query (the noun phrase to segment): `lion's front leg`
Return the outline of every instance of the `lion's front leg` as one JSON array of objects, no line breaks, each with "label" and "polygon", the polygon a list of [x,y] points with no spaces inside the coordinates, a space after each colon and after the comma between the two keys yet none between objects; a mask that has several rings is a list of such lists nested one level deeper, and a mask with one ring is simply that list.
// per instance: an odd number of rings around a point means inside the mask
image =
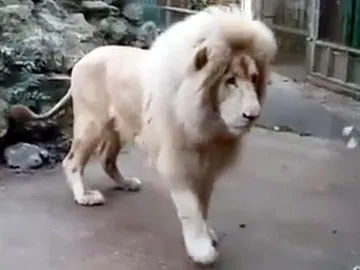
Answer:
[{"label": "lion's front leg", "polygon": [[201,198],[194,188],[189,186],[181,188],[172,188],[171,192],[171,196],[176,207],[178,216],[180,220],[182,227],[183,236],[186,248],[188,254],[195,262],[205,264],[211,264],[217,259],[218,253],[213,244],[213,240],[210,234],[208,225],[203,215],[203,210]]},{"label": "lion's front leg", "polygon": [[[176,208],[178,217],[181,223],[183,237],[187,253],[194,262],[204,264],[211,264],[215,262],[218,256],[218,252],[215,248],[208,225],[206,221],[208,204],[213,185],[213,181],[209,182],[205,181],[200,181],[201,176],[200,167],[200,161],[197,152],[177,151],[173,144],[163,144],[160,150],[156,163],[157,170],[161,174],[163,179],[168,182],[170,189],[170,193],[174,204]],[[202,189],[206,186],[209,188]]]},{"label": "lion's front leg", "polygon": [[[214,187],[215,181],[214,177],[213,177],[209,175],[208,176],[202,179],[202,181],[198,181],[196,187],[196,191],[199,198],[199,200],[201,204],[201,209],[203,218],[207,221],[209,208],[211,197]],[[217,246],[219,239],[214,229],[207,223],[208,229],[208,233],[212,241],[213,246]]]}]

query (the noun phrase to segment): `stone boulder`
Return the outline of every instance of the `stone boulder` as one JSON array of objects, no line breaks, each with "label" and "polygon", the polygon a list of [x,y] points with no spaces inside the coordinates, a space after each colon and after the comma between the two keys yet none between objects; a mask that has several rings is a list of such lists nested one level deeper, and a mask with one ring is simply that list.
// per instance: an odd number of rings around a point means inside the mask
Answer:
[{"label": "stone boulder", "polygon": [[12,5],[25,5],[30,6],[34,5],[34,1],[30,0],[0,0],[0,7]]},{"label": "stone boulder", "polygon": [[8,167],[19,169],[22,171],[26,171],[30,169],[37,168],[43,165],[49,157],[49,154],[47,150],[38,146],[32,144],[26,143],[21,142],[10,146],[5,149],[4,154],[4,158]]},{"label": "stone boulder", "polygon": [[14,145],[19,142],[28,143],[35,143],[44,142],[49,138],[58,139],[57,134],[63,134],[62,121],[66,118],[64,126],[71,122],[72,117],[68,117],[66,112],[64,117],[53,120],[38,122],[34,121],[23,125],[18,125],[8,119],[7,111],[12,104],[19,103],[26,105],[38,113],[44,112],[55,104],[68,89],[70,82],[68,77],[63,75],[69,75],[75,63],[86,54],[98,46],[110,44],[134,46],[144,48],[148,48],[156,38],[158,30],[154,22],[143,22],[143,5],[133,0],[0,0],[0,153],[8,145]]},{"label": "stone boulder", "polygon": [[102,19],[99,26],[99,30],[105,40],[107,40],[108,44],[121,44],[124,39],[128,33],[128,25],[126,21],[125,21],[121,18],[111,16],[111,17],[106,18]]},{"label": "stone boulder", "polygon": [[155,40],[158,35],[158,29],[155,23],[151,21],[147,21],[149,22],[145,22],[142,26],[137,29],[136,34],[136,42],[135,46],[137,47],[144,48],[149,48],[151,45]]},{"label": "stone boulder", "polygon": [[106,3],[102,1],[83,1],[82,5],[83,9],[83,14],[84,12],[85,17],[91,17],[104,18],[109,16],[112,9],[111,6]]},{"label": "stone boulder", "polygon": [[82,12],[83,9],[82,4],[83,0],[56,0],[57,4],[61,7],[65,9],[69,12],[71,13],[75,13]]},{"label": "stone boulder", "polygon": [[53,74],[69,73],[73,66],[83,55],[102,44],[102,38],[98,36],[96,27],[87,22],[83,13],[70,13],[53,0],[45,0],[34,2],[22,0],[24,1],[11,1],[15,4],[0,6],[0,149],[4,149],[6,145],[13,144],[20,141],[27,142],[43,141],[49,138],[55,138],[60,131],[60,127],[58,123],[51,121],[40,123],[30,123],[20,127],[8,125],[7,110],[11,104],[20,103],[26,105],[36,112],[44,112],[56,103],[69,88],[69,79],[62,80],[54,79]]},{"label": "stone boulder", "polygon": [[65,58],[64,67],[66,71],[70,70],[76,62],[86,54],[95,48],[103,44],[103,40],[101,38],[97,33],[97,29],[86,21],[83,14],[79,13],[75,13],[70,15],[65,22],[66,22],[67,26],[67,31],[63,35],[63,50]]},{"label": "stone boulder", "polygon": [[116,7],[120,10],[122,10],[125,5],[130,2],[132,1],[130,0],[102,0],[108,4]]},{"label": "stone boulder", "polygon": [[[0,50],[6,48],[15,52],[13,62],[31,62],[37,72],[52,71],[61,73],[71,68],[76,61],[89,51],[101,44],[101,40],[96,37],[96,28],[85,20],[84,16],[81,12],[64,17],[65,13],[59,12],[54,14],[48,9],[44,9],[44,4],[39,8],[23,5],[14,5],[0,8],[0,23],[3,27],[0,37]],[[51,0],[45,0],[50,3],[54,10],[62,10]]]},{"label": "stone boulder", "polygon": [[143,12],[143,7],[140,3],[136,2],[130,2],[125,5],[122,10],[122,15],[128,20],[132,23],[137,25],[141,23],[143,16],[144,10]]},{"label": "stone boulder", "polygon": [[[8,5],[0,8],[0,25],[4,27],[0,30],[0,83],[6,87],[6,93],[0,93],[8,97],[11,96],[9,102],[14,103],[23,102],[25,93],[32,98],[25,98],[32,103],[34,102],[30,100],[37,100],[38,108],[42,112],[42,105],[45,99],[54,100],[51,96],[47,96],[40,90],[39,86],[46,76],[51,73],[68,73],[79,59],[88,52],[102,44],[102,39],[96,35],[97,30],[96,27],[88,23],[82,13],[78,13],[68,14],[63,10],[52,0],[44,0],[36,5]],[[23,103],[30,106],[35,104]]]},{"label": "stone boulder", "polygon": [[[6,134],[8,130],[7,112],[9,108],[9,106],[8,102],[3,99],[0,98],[0,141],[3,139]],[[0,143],[1,145],[1,141]]]},{"label": "stone boulder", "polygon": [[61,18],[67,18],[65,17],[69,14],[68,13],[62,6],[58,4],[59,2],[59,0],[55,1],[56,0],[38,0],[35,5],[34,8],[45,13],[48,13],[56,17]]},{"label": "stone boulder", "polygon": [[32,15],[32,11],[33,5],[9,5],[0,7],[0,43],[2,46],[7,45],[11,46],[23,40],[23,38],[31,35],[36,25],[36,22]]}]

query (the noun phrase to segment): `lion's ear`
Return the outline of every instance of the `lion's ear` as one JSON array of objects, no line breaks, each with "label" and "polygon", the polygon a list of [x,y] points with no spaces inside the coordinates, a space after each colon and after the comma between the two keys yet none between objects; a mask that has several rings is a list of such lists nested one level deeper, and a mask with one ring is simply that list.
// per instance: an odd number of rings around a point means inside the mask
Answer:
[{"label": "lion's ear", "polygon": [[201,69],[206,65],[208,61],[207,49],[208,48],[204,47],[200,49],[196,52],[194,64],[197,71]]}]

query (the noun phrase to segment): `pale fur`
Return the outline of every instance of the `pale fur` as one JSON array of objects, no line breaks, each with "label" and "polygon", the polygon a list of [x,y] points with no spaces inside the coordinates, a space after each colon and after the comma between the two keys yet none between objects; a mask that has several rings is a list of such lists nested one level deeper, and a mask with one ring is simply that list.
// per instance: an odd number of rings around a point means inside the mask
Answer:
[{"label": "pale fur", "polygon": [[73,69],[70,92],[73,100],[74,118],[74,130],[72,146],[69,153],[63,162],[64,170],[75,199],[81,205],[91,205],[103,203],[105,198],[98,190],[85,190],[82,177],[84,168],[90,156],[96,147],[106,173],[123,189],[138,190],[141,184],[137,178],[123,178],[116,165],[116,158],[123,142],[135,141],[149,153],[150,159],[169,188],[181,225],[187,253],[196,262],[207,264],[215,261],[218,255],[214,243],[218,241],[214,231],[207,223],[208,208],[215,180],[220,173],[236,159],[243,136],[248,132],[253,122],[260,114],[262,106],[269,66],[276,52],[276,43],[272,33],[263,23],[252,20],[252,14],[233,8],[211,7],[175,24],[159,36],[149,51],[119,46],[108,46],[95,49],[78,62]]},{"label": "pale fur", "polygon": [[[213,231],[206,222],[209,203],[215,179],[225,167],[230,165],[237,155],[242,136],[248,131],[247,120],[241,115],[248,111],[259,116],[266,89],[258,89],[263,92],[257,97],[253,86],[249,85],[244,78],[237,78],[237,91],[228,89],[221,80],[219,92],[228,95],[228,91],[234,91],[234,96],[227,96],[220,106],[220,120],[202,101],[201,95],[207,90],[201,89],[204,81],[208,80],[211,73],[214,81],[223,79],[226,75],[222,69],[231,61],[237,53],[244,53],[254,59],[257,65],[257,69],[262,81],[258,88],[265,88],[270,63],[273,59],[277,49],[276,42],[273,33],[261,22],[252,20],[252,15],[235,8],[225,8],[211,7],[174,25],[156,40],[151,49],[147,60],[142,68],[142,78],[144,93],[142,140],[158,170],[169,184],[172,196],[183,230],[183,235],[188,254],[194,261],[207,264],[215,261],[218,253],[212,243],[217,240]],[[194,72],[193,63],[194,57],[202,48],[206,49],[209,62],[199,71]],[[220,77],[216,79],[216,70]]]}]

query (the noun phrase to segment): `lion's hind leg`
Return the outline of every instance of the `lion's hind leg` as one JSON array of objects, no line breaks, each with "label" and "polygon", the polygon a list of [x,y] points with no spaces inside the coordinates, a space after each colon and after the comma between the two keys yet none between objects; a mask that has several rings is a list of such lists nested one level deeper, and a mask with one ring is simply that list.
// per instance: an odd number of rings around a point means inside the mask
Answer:
[{"label": "lion's hind leg", "polygon": [[142,183],[138,178],[132,177],[124,177],[119,170],[116,163],[118,154],[121,149],[121,144],[120,140],[119,133],[114,130],[113,126],[108,125],[102,137],[102,144],[99,149],[98,155],[100,156],[101,163],[104,170],[109,177],[116,183],[116,188],[127,191],[139,191],[141,187]]},{"label": "lion's hind leg", "polygon": [[73,193],[75,201],[79,204],[89,206],[103,204],[105,200],[104,196],[97,190],[86,190],[83,181],[83,175],[85,167],[97,144],[98,144],[101,133],[101,129],[92,118],[80,118],[78,117],[74,119],[74,136],[70,151],[63,161],[62,163],[68,184]]}]

